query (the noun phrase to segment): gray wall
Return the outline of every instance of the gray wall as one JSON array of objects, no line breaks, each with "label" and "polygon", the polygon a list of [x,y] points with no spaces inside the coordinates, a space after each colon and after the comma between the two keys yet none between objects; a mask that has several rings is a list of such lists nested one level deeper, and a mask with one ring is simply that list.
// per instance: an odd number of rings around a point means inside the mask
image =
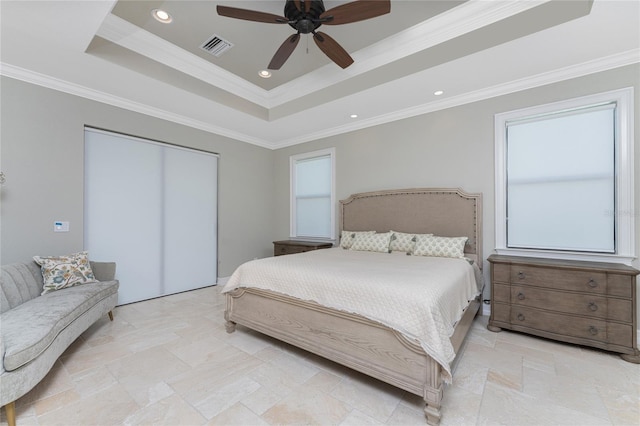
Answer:
[{"label": "gray wall", "polygon": [[[2,76],[1,119],[1,169],[8,177],[0,192],[1,264],[30,260],[33,255],[52,255],[81,250],[83,246],[83,179],[84,129],[86,125],[204,150],[219,153],[219,276],[229,276],[238,265],[255,257],[263,257],[272,253],[272,227],[275,208],[273,201],[273,151],[166,121],[8,78]],[[53,233],[53,220],[69,220],[70,233]]]},{"label": "gray wall", "polygon": [[[354,193],[383,189],[419,187],[460,187],[469,192],[483,192],[483,234],[484,238],[483,251],[485,258],[494,251],[494,114],[581,96],[632,86],[635,91],[635,200],[636,252],[640,247],[640,197],[637,192],[640,187],[640,120],[637,115],[640,110],[640,65],[636,64],[555,84],[498,97],[378,126],[282,149],[276,151],[275,168],[276,232],[279,238],[287,237],[289,229],[289,155],[330,147],[336,147],[336,188],[338,200]],[[633,266],[640,269],[640,262],[636,259]]]}]

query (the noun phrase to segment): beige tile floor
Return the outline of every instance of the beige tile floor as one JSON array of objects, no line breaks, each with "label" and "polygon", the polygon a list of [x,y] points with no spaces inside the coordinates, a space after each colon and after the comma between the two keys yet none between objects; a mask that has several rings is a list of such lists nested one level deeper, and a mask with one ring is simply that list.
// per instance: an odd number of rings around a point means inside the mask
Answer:
[{"label": "beige tile floor", "polygon": [[[83,334],[63,355],[40,385],[17,402],[17,425],[129,425],[152,424],[179,425],[256,425],[277,424],[396,425],[425,423],[420,398],[241,327],[233,334],[226,334],[223,321],[224,299],[218,286],[202,289],[116,308],[114,323],[105,317]],[[445,388],[442,425],[640,425],[640,366],[624,362],[616,355],[509,332],[493,333],[486,330],[486,316],[476,320],[454,374],[454,384]],[[1,421],[6,424],[3,409]]]}]

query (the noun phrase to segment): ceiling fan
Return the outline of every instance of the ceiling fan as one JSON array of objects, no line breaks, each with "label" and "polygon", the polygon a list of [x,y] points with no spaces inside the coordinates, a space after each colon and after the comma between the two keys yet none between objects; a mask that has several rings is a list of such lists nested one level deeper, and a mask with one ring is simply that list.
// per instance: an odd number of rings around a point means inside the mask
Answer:
[{"label": "ceiling fan", "polygon": [[344,69],[353,63],[351,56],[332,38],[323,32],[315,31],[322,25],[337,25],[351,23],[369,19],[386,14],[390,12],[390,0],[358,0],[326,10],[322,0],[286,0],[284,8],[284,16],[250,10],[217,5],[217,13],[222,16],[258,22],[280,24],[288,24],[298,32],[289,36],[276,52],[268,66],[268,70],[279,70],[295,49],[300,39],[300,34],[312,33],[315,43],[331,60]]}]

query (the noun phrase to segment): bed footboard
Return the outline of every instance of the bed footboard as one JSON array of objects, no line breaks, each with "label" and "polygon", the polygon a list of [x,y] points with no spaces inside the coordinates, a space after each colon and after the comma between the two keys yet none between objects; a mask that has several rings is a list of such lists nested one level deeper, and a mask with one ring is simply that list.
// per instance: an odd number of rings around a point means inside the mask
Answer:
[{"label": "bed footboard", "polygon": [[[427,354],[418,343],[409,340],[399,333],[385,326],[358,315],[331,309],[309,301],[305,301],[263,290],[251,288],[240,288],[227,293],[225,315],[227,332],[234,332],[237,323],[351,368],[422,397],[426,404],[424,411],[429,424],[438,424],[440,419],[440,408],[443,392],[443,382],[440,365]],[[470,305],[460,324],[466,326],[454,347],[460,345],[477,311],[477,305]]]}]

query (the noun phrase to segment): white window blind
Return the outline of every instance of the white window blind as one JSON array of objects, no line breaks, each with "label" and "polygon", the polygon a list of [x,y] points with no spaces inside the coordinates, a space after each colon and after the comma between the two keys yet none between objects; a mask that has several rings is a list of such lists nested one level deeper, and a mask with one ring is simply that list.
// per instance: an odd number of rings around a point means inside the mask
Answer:
[{"label": "white window blind", "polygon": [[495,228],[496,253],[501,254],[612,262],[630,264],[635,257],[634,176],[634,100],[633,88],[626,88],[495,114]]},{"label": "white window blind", "polygon": [[334,235],[334,164],[334,151],[330,149],[291,157],[291,237],[333,239]]},{"label": "white window blind", "polygon": [[508,247],[613,253],[615,249],[615,174],[614,139],[615,103],[608,104],[507,123],[507,231]]}]

